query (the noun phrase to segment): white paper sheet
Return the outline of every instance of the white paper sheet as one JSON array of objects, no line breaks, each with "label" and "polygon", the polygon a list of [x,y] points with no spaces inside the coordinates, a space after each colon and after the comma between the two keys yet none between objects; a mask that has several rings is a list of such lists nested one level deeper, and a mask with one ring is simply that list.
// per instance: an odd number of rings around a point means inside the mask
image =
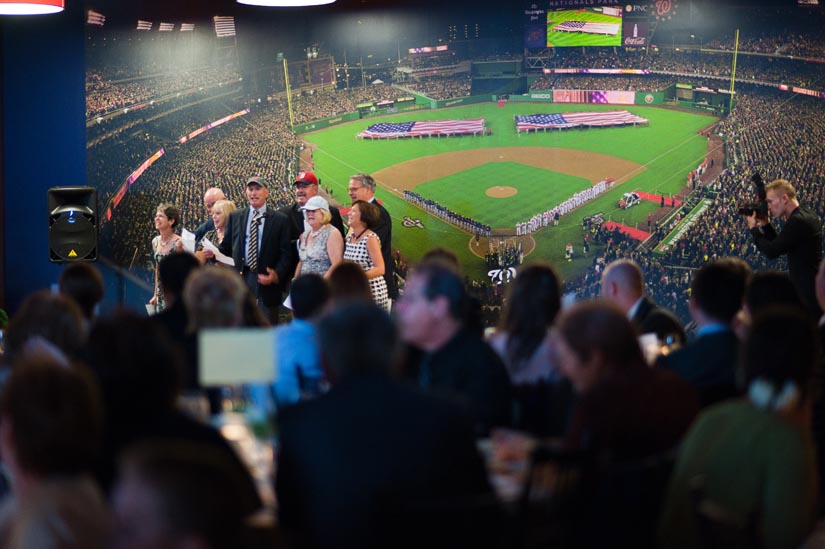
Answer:
[{"label": "white paper sheet", "polygon": [[194,234],[184,228],[182,231],[182,238],[183,246],[184,250],[190,253],[195,253],[195,243],[196,239]]},{"label": "white paper sheet", "polygon": [[201,241],[204,250],[211,251],[214,255],[215,259],[219,262],[231,266],[236,266],[233,258],[227,256],[221,253],[217,247],[207,238],[204,237]]}]

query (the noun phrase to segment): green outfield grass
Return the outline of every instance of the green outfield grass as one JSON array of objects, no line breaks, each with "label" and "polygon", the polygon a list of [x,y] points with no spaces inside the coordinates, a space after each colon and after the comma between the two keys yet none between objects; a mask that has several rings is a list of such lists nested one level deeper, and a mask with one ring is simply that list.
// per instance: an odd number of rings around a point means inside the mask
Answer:
[{"label": "green outfield grass", "polygon": [[[591,261],[579,258],[571,264],[563,262],[564,244],[568,241],[581,244],[582,232],[580,222],[583,217],[601,211],[609,219],[645,228],[647,214],[658,206],[645,201],[629,210],[623,210],[616,205],[623,193],[636,189],[658,194],[675,194],[683,187],[687,174],[701,163],[706,153],[707,141],[697,132],[715,121],[715,117],[654,107],[519,103],[510,102],[501,108],[491,103],[448,109],[421,111],[359,121],[304,135],[304,139],[317,146],[313,156],[317,173],[333,191],[333,198],[348,203],[346,191],[349,175],[360,172],[371,173],[413,159],[453,151],[524,146],[586,150],[623,158],[643,165],[646,169],[625,183],[562,218],[559,226],[540,231],[534,235],[538,247],[532,258],[546,259],[558,264],[564,276],[569,276]],[[434,246],[444,246],[456,251],[471,276],[483,277],[486,271],[483,262],[471,253],[469,247],[470,235],[428,214],[400,198],[400,194],[379,188],[378,196],[386,205],[393,219],[393,245],[413,261]],[[432,139],[362,140],[354,135],[379,120],[401,121],[472,118],[482,116],[493,133],[489,136]],[[575,130],[516,134],[513,116],[523,114],[625,109],[650,120],[649,126]],[[489,218],[493,227],[513,227],[510,214],[517,213],[523,221],[538,212],[528,202],[524,210],[501,208],[501,199],[491,199],[480,193],[475,207],[480,211],[490,208],[483,203],[490,200],[494,205]],[[478,166],[483,171],[476,175],[484,187],[521,184],[516,179],[487,172],[488,166]],[[403,226],[404,217],[422,220],[425,229]],[[542,177],[555,178],[560,174],[545,172]],[[417,189],[430,188],[432,180]],[[527,172],[536,168],[519,166]],[[626,174],[612,174],[617,179]],[[518,195],[529,196],[530,191]]]},{"label": "green outfield grass", "polygon": [[[541,197],[541,202],[557,204],[592,185],[586,179],[540,169],[513,162],[493,162],[447,177],[434,180],[417,187],[416,192],[449,208],[493,227],[514,227],[517,223],[527,221],[531,216],[544,210],[537,205],[536,197]],[[485,193],[494,186],[506,186],[514,188],[518,191],[515,195],[504,198],[492,198]]]}]

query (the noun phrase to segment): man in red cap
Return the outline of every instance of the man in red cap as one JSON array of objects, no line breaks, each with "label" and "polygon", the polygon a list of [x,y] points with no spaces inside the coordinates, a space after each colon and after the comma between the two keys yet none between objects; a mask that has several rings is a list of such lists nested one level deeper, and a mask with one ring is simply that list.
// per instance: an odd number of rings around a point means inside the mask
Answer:
[{"label": "man in red cap", "polygon": [[[305,224],[304,215],[302,208],[309,199],[319,194],[319,181],[317,177],[313,172],[306,171],[302,171],[298,173],[294,182],[295,192],[295,203],[289,206],[282,207],[279,211],[287,216],[290,220],[290,239],[293,245],[293,252],[295,252],[294,263],[297,264],[297,248],[295,244],[307,227]],[[342,237],[346,235],[340,213],[338,209],[330,204],[329,210],[332,217],[331,225],[336,228],[341,232]]]}]

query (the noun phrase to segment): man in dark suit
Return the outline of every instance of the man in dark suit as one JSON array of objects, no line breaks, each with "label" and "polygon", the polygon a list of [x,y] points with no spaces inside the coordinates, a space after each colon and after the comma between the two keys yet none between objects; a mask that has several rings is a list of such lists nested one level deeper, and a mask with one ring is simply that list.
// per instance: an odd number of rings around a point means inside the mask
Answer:
[{"label": "man in dark suit", "polygon": [[381,244],[381,249],[385,267],[385,279],[390,299],[395,300],[398,296],[398,290],[395,278],[394,262],[391,249],[392,229],[392,222],[388,211],[375,197],[376,182],[373,177],[367,174],[357,174],[350,177],[348,188],[349,195],[352,201],[361,200],[374,203],[378,207],[380,214],[380,220],[379,224],[371,228],[379,237]]},{"label": "man in dark suit", "polygon": [[[250,177],[245,190],[249,206],[232,212],[227,221],[224,238],[219,249],[222,253],[233,258],[236,267],[243,277],[246,284],[257,298],[259,304],[273,323],[278,323],[278,310],[283,298],[283,291],[293,272],[289,219],[283,214],[267,206],[265,201],[269,195],[266,179],[260,177]],[[254,236],[258,246],[250,245],[250,236]]]},{"label": "man in dark suit", "polygon": [[740,393],[736,385],[736,374],[740,345],[732,327],[735,318],[742,305],[750,270],[743,261],[733,258],[724,258],[705,265],[699,269],[692,280],[689,307],[691,316],[698,326],[695,339],[682,348],[668,355],[659,357],[657,364],[673,371],[696,388],[704,407]]},{"label": "man in dark suit", "polygon": [[635,261],[628,259],[620,259],[608,264],[602,275],[601,282],[601,296],[617,305],[627,314],[638,334],[655,333],[660,340],[664,341],[668,336],[672,336],[679,345],[684,344],[686,340],[685,332],[677,318],[669,311],[659,306],[644,294],[644,285],[643,274],[640,267]]},{"label": "man in dark suit", "polygon": [[276,488],[279,505],[279,524],[294,547],[315,548],[443,547],[439,540],[456,538],[450,546],[488,546],[473,536],[486,535],[493,521],[486,517],[466,523],[470,528],[461,531],[455,514],[480,508],[473,504],[489,499],[492,494],[468,418],[449,402],[431,398],[389,377],[397,346],[397,335],[388,315],[373,304],[353,302],[329,313],[318,325],[322,361],[333,388],[325,395],[287,408],[279,416],[280,433]]},{"label": "man in dark suit", "polygon": [[813,211],[799,205],[794,187],[787,180],[777,179],[765,186],[768,209],[773,217],[786,219],[785,226],[778,235],[767,216],[758,217],[756,211],[746,219],[757,248],[769,258],[774,259],[782,255],[788,255],[789,274],[812,318],[818,319],[822,312],[817,302],[814,287],[814,281],[822,254],[822,222]]}]

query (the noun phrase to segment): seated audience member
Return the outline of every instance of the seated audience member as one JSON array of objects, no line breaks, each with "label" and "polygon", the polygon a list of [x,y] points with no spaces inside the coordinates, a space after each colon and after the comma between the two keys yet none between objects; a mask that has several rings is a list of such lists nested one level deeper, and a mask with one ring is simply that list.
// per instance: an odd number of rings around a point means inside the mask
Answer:
[{"label": "seated audience member", "polygon": [[746,287],[743,306],[734,325],[738,337],[743,341],[746,337],[753,317],[757,316],[763,310],[772,306],[781,305],[805,308],[794,285],[786,273],[777,271],[758,271],[751,276]]},{"label": "seated audience member", "polygon": [[224,455],[209,446],[189,442],[147,441],[127,449],[120,458],[119,474],[113,492],[112,503],[115,525],[113,549],[154,549],[172,547],[199,549],[233,549],[243,546],[241,542],[245,517],[236,503],[245,496],[240,488],[244,485],[244,479],[237,477],[237,471]]},{"label": "seated audience member", "polygon": [[696,337],[684,347],[658,359],[657,364],[676,373],[698,390],[703,407],[739,394],[736,384],[736,371],[739,349],[739,342],[733,329],[733,323],[742,305],[747,279],[747,271],[730,257],[703,265],[692,279],[689,306],[691,316],[698,326]]},{"label": "seated audience member", "polygon": [[[166,309],[150,317],[151,321],[164,329],[174,343],[183,351],[189,321],[186,308],[183,301],[183,292],[185,281],[190,274],[201,266],[195,255],[184,252],[167,255],[159,262],[159,280],[164,290],[166,302]],[[184,380],[184,388],[190,388],[190,380]]]},{"label": "seated audience member", "polygon": [[59,294],[53,294],[46,289],[34,293],[27,297],[9,323],[5,336],[5,362],[11,364],[22,353],[27,342],[31,339],[39,336],[55,347],[70,360],[78,359],[87,337],[82,311],[72,298]]},{"label": "seated audience member", "polygon": [[110,523],[107,504],[91,473],[101,445],[102,411],[98,392],[93,380],[86,370],[68,368],[46,357],[24,357],[17,364],[0,397],[0,450],[5,468],[11,479],[12,490],[0,507],[0,545],[5,548],[63,548],[92,549],[107,547]]},{"label": "seated audience member", "polygon": [[316,323],[325,309],[329,296],[329,290],[323,278],[316,274],[307,274],[299,277],[293,282],[291,293],[294,319],[290,324],[276,328],[275,333],[276,342],[277,380],[275,384],[275,393],[279,409],[299,401],[303,394],[314,395],[318,393],[323,373],[320,365],[319,346]]},{"label": "seated audience member", "polygon": [[492,426],[506,426],[510,424],[511,384],[505,367],[500,358],[485,341],[465,329],[467,295],[461,278],[450,265],[439,261],[429,261],[418,266],[408,278],[403,298],[397,302],[397,316],[402,340],[420,352],[408,367],[408,375],[415,376],[423,389],[464,402],[474,419],[479,434],[486,434]]},{"label": "seated audience member", "polygon": [[[455,540],[457,524],[446,530],[435,511],[424,520],[411,510],[418,504],[429,504],[448,517],[448,504],[492,495],[483,465],[474,443],[472,424],[460,409],[449,402],[430,397],[392,379],[390,373],[397,348],[397,335],[388,315],[373,303],[353,302],[339,306],[320,321],[318,330],[323,363],[333,386],[328,393],[288,408],[279,416],[280,438],[276,485],[281,526],[298,547],[313,548],[443,547],[438,541]],[[470,532],[461,531],[467,546],[482,547]],[[483,532],[488,523],[473,522],[474,532]]]},{"label": "seated audience member", "polygon": [[674,337],[677,343],[684,344],[686,338],[684,330],[675,315],[659,306],[644,294],[644,280],[642,270],[635,261],[628,259],[620,259],[609,263],[602,274],[601,283],[601,297],[607,299],[621,308],[632,322],[638,334],[655,333],[660,341],[665,341],[669,336]]},{"label": "seated audience member", "polygon": [[[467,306],[466,317],[464,323],[465,330],[479,337],[484,337],[484,325],[482,317],[482,305],[480,300],[468,292],[467,295]],[[458,257],[454,252],[442,247],[438,247],[428,250],[422,257],[419,263],[425,263],[432,260],[438,260],[446,263],[452,266],[458,274],[463,275],[463,269]]]},{"label": "seated audience member", "polygon": [[250,293],[241,278],[235,271],[216,266],[208,266],[196,271],[187,279],[183,291],[183,300],[189,317],[189,330],[186,336],[186,362],[184,366],[184,386],[188,388],[200,388],[199,373],[198,331],[205,328],[225,328],[242,326],[244,319],[244,304]]},{"label": "seated audience member", "polygon": [[671,450],[679,443],[699,409],[696,393],[689,385],[667,370],[649,368],[645,363],[634,328],[622,310],[603,302],[594,301],[579,304],[562,314],[557,323],[554,339],[558,365],[562,373],[572,384],[579,397],[564,439],[566,447],[610,456],[614,460],[637,459]]},{"label": "seated audience member", "polygon": [[61,294],[71,297],[79,305],[88,326],[97,315],[97,309],[104,296],[104,287],[102,275],[98,269],[90,263],[84,262],[75,262],[67,264],[60,275],[58,286]]},{"label": "seated audience member", "polygon": [[340,263],[331,269],[329,279],[330,303],[333,308],[337,305],[351,301],[372,301],[372,293],[369,282],[361,266],[356,263],[344,260]]},{"label": "seated audience member", "polygon": [[561,308],[561,291],[560,280],[552,265],[539,263],[522,267],[515,280],[509,287],[499,327],[490,340],[490,344],[504,362],[513,384],[514,400],[514,427],[542,436],[559,435],[566,422],[566,414],[571,395],[569,384],[562,381],[552,356],[550,330]]},{"label": "seated audience member", "polygon": [[700,415],[685,439],[670,485],[659,532],[662,547],[683,548],[709,547],[712,542],[704,536],[696,517],[692,491],[697,482],[701,483],[702,496],[718,505],[743,526],[743,536],[754,536],[758,546],[768,549],[798,547],[812,528],[815,518],[817,490],[814,450],[808,426],[811,374],[818,361],[818,343],[806,314],[793,309],[772,308],[755,317],[751,331],[743,347],[743,366],[748,389],[746,398],[727,401],[708,409]]},{"label": "seated audience member", "polygon": [[122,450],[134,443],[148,439],[181,440],[202,443],[212,446],[232,460],[245,481],[245,497],[236,501],[244,514],[251,514],[260,508],[261,502],[250,475],[227,441],[216,430],[189,417],[176,408],[179,378],[179,357],[165,334],[148,320],[124,311],[96,322],[89,339],[89,363],[99,382],[102,392],[105,413],[103,458],[98,475],[104,488],[109,491],[113,479],[116,459]]}]

